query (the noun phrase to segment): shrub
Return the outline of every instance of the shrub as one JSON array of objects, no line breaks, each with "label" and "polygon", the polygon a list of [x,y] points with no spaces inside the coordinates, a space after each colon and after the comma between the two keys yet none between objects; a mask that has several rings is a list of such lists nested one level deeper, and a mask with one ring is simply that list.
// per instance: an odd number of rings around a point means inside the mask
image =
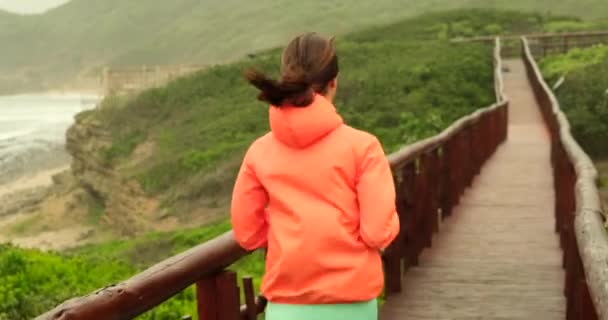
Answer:
[{"label": "shrub", "polygon": [[544,74],[548,81],[554,81],[558,75],[568,72],[565,82],[556,92],[557,97],[563,109],[571,122],[572,131],[576,139],[589,154],[597,158],[608,157],[608,46],[597,46],[592,48],[574,50],[566,54],[550,57],[542,61],[541,66]]}]

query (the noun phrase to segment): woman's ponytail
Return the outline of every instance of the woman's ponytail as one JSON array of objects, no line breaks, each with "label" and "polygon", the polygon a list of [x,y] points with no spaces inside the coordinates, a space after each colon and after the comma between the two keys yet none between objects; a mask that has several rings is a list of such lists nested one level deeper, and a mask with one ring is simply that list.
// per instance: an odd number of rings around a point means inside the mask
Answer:
[{"label": "woman's ponytail", "polygon": [[305,82],[293,82],[277,81],[270,78],[264,74],[255,70],[247,70],[244,75],[248,82],[260,90],[260,93],[257,98],[262,101],[267,102],[274,106],[279,107],[286,103],[296,106],[305,106],[311,103],[313,98],[312,85]]},{"label": "woman's ponytail", "polygon": [[330,82],[337,77],[339,70],[337,57],[333,39],[324,38],[315,33],[306,33],[293,39],[283,52],[281,66],[281,81],[274,80],[262,73],[254,70],[249,70],[244,73],[245,79],[262,92],[257,96],[259,100],[267,102],[276,107],[288,105],[303,107],[310,105],[313,101],[315,93],[325,94]]}]

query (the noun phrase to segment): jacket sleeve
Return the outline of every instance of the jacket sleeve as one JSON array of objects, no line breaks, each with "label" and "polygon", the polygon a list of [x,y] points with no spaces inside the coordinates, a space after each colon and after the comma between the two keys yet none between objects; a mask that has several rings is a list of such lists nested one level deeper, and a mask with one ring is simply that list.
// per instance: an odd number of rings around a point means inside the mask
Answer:
[{"label": "jacket sleeve", "polygon": [[359,166],[359,175],[357,181],[357,190],[360,212],[360,235],[362,239],[369,247],[380,250],[384,250],[395,239],[399,232],[399,221],[396,209],[396,199],[394,182],[389,163],[378,140],[374,138],[374,141],[368,148]]},{"label": "jacket sleeve", "polygon": [[268,196],[266,191],[260,182],[248,161],[248,156],[246,156],[238,175],[233,192],[231,208],[231,220],[236,241],[246,250],[251,251],[267,246],[267,239],[268,225],[265,218],[265,208],[268,202]]}]

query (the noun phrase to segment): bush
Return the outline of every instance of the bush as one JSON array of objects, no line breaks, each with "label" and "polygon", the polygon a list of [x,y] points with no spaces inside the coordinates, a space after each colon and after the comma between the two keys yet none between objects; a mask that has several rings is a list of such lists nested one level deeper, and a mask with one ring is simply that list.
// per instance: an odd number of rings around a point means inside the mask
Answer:
[{"label": "bush", "polygon": [[543,71],[544,77],[553,81],[562,76],[566,76],[573,71],[578,71],[588,66],[596,65],[604,61],[608,56],[608,46],[600,44],[590,48],[583,49],[577,48],[571,50],[567,53],[562,55],[549,56],[541,61],[540,66]]},{"label": "bush", "polygon": [[113,282],[118,278],[134,271],[133,267],[119,261],[100,261],[92,262],[77,256],[65,258],[55,254],[47,254],[32,250],[22,250],[6,245],[0,245],[0,319],[10,319],[14,320],[29,319],[46,311],[58,303],[76,295],[83,295],[99,287]]},{"label": "bush", "polygon": [[541,66],[544,74],[548,81],[555,81],[556,77],[567,72],[565,83],[555,92],[560,103],[562,108],[570,120],[573,133],[576,139],[587,152],[594,157],[599,158],[608,157],[608,46],[597,46],[592,48],[574,50],[566,54],[550,57],[542,61]]},{"label": "bush", "polygon": [[[22,320],[31,319],[51,309],[63,301],[73,297],[87,294],[97,289],[125,279],[153,264],[206,241],[228,230],[231,224],[227,221],[221,221],[202,228],[168,233],[153,233],[134,240],[114,241],[98,245],[90,245],[63,253],[46,253],[35,250],[18,249],[9,245],[0,245],[0,319]],[[159,319],[174,320],[188,314],[195,315],[196,311],[194,288],[188,288],[157,308],[138,318],[141,319]],[[264,269],[263,257],[259,254],[253,254],[230,267],[241,275],[251,275],[258,286]]]}]

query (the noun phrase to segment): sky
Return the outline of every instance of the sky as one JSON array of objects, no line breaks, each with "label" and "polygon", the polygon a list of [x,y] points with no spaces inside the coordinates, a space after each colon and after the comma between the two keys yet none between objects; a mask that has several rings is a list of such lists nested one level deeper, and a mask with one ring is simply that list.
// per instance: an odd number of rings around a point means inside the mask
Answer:
[{"label": "sky", "polygon": [[49,9],[56,7],[69,1],[70,0],[0,0],[0,8],[5,10],[17,13],[26,14],[30,14],[41,13]]}]

